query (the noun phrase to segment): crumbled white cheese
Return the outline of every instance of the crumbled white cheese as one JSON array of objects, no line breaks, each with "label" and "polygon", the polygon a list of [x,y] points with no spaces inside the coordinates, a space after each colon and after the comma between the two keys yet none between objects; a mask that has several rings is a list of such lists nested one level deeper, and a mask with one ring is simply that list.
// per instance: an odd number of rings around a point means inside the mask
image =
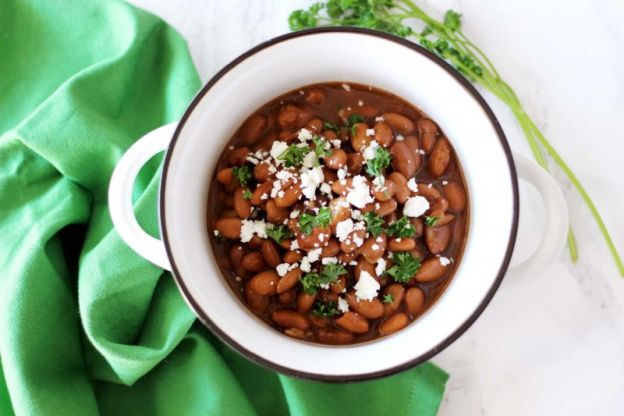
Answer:
[{"label": "crumbled white cheese", "polygon": [[242,278],[239,276],[235,276],[235,281],[240,282],[242,281]]},{"label": "crumbled white cheese", "polygon": [[407,185],[409,189],[413,192],[418,192],[418,187],[414,177],[408,180]]},{"label": "crumbled white cheese", "polygon": [[348,263],[348,264],[352,266],[356,266],[358,263],[357,261],[353,260]]},{"label": "crumbled white cheese", "polygon": [[254,234],[261,238],[267,238],[266,229],[266,223],[262,220],[257,221],[247,220],[242,220],[241,225],[240,238],[243,243],[250,241]]},{"label": "crumbled white cheese", "polygon": [[276,266],[276,271],[278,275],[283,277],[288,271],[290,264],[286,263],[282,263]]},{"label": "crumbled white cheese", "polygon": [[351,218],[356,219],[354,220],[359,220],[363,219],[363,216],[360,210],[357,210],[355,209],[351,211]]},{"label": "crumbled white cheese", "polygon": [[351,88],[349,84],[345,83],[344,84],[343,82],[342,87],[345,91],[350,92],[351,90]]},{"label": "crumbled white cheese", "polygon": [[297,250],[299,247],[298,241],[297,239],[293,239],[290,246],[290,250]]},{"label": "crumbled white cheese", "polygon": [[301,261],[300,265],[300,269],[304,272],[309,273],[311,270],[311,265],[307,257],[304,257]]},{"label": "crumbled white cheese", "polygon": [[419,149],[418,152],[422,155],[426,155],[426,154],[425,150],[421,149]]},{"label": "crumbled white cheese", "polygon": [[323,265],[332,264],[338,263],[338,258],[336,257],[325,257],[321,259],[321,262]]},{"label": "crumbled white cheese", "polygon": [[330,142],[332,143],[334,147],[339,148],[341,147],[341,141],[339,139],[335,139]]},{"label": "crumbled white cheese", "polygon": [[349,307],[348,303],[344,298],[340,297],[337,302],[337,307],[340,312],[345,313],[349,311]]},{"label": "crumbled white cheese", "polygon": [[355,286],[354,286],[356,298],[359,300],[363,300],[372,301],[377,295],[380,288],[379,282],[374,278],[366,271],[361,271],[359,280]]},{"label": "crumbled white cheese", "polygon": [[377,264],[375,270],[375,271],[378,276],[381,276],[384,272],[386,269],[386,261],[384,258],[380,258],[377,262]]},{"label": "crumbled white cheese", "polygon": [[289,217],[292,219],[297,218],[299,216],[300,212],[299,210],[294,210],[290,213]]},{"label": "crumbled white cheese", "polygon": [[349,203],[356,207],[361,209],[369,203],[373,202],[373,199],[370,194],[370,189],[364,176],[358,175],[353,178],[352,189],[348,191],[346,198]]},{"label": "crumbled white cheese", "polygon": [[374,244],[370,247],[374,250],[379,250],[380,246],[379,245],[375,243],[376,244]]},{"label": "crumbled white cheese", "polygon": [[369,136],[375,136],[375,130],[373,129],[366,129],[366,135]]},{"label": "crumbled white cheese", "polygon": [[304,157],[302,162],[302,166],[306,168],[310,168],[314,167],[317,163],[317,160],[316,153],[313,151],[307,153]]},{"label": "crumbled white cheese", "polygon": [[318,186],[323,183],[324,179],[323,171],[321,167],[315,167],[315,168],[303,170],[300,175],[302,192],[305,197],[311,200],[315,199],[315,193]]},{"label": "crumbled white cheese", "polygon": [[273,173],[277,172],[277,168],[274,165],[270,164],[269,165],[268,171],[269,173]]},{"label": "crumbled white cheese", "polygon": [[358,106],[362,107],[364,104],[362,100],[358,100]]},{"label": "crumbled white cheese", "polygon": [[281,141],[275,141],[272,145],[270,152],[271,157],[273,157],[277,163],[281,163],[283,162],[277,158],[281,155],[281,154],[285,152],[288,147],[288,143]]},{"label": "crumbled white cheese", "polygon": [[442,180],[442,185],[444,186],[448,185],[448,181],[444,180],[443,182]]},{"label": "crumbled white cheese", "polygon": [[348,218],[348,219],[342,221],[336,224],[336,235],[338,239],[342,242],[345,241],[354,228],[354,223],[352,219]]},{"label": "crumbled white cheese", "polygon": [[284,197],[285,193],[283,190],[281,190],[277,192],[277,197],[282,198]]},{"label": "crumbled white cheese", "polygon": [[440,257],[439,260],[440,264],[445,267],[451,263],[451,260],[446,257]]},{"label": "crumbled white cheese", "polygon": [[288,179],[294,178],[294,174],[291,172],[287,170],[280,170],[275,176],[276,178],[284,182],[290,180]]},{"label": "crumbled white cheese", "polygon": [[377,116],[375,119],[376,122],[383,122],[385,120],[383,116]]},{"label": "crumbled white cheese", "polygon": [[373,180],[372,183],[374,186],[374,190],[377,191],[383,191],[384,189],[385,179],[383,175],[378,175],[380,176],[376,176]]},{"label": "crumbled white cheese", "polygon": [[270,191],[271,198],[273,198],[277,197],[282,188],[282,182],[278,181],[274,181],[272,186],[271,193]]},{"label": "crumbled white cheese", "polygon": [[302,141],[305,141],[310,140],[313,138],[313,134],[308,130],[304,128],[302,128],[298,133],[298,139]]},{"label": "crumbled white cheese", "polygon": [[366,148],[363,153],[362,153],[365,160],[367,161],[374,158],[375,156],[376,150],[379,146],[379,145],[377,141],[371,141],[371,143]]},{"label": "crumbled white cheese", "polygon": [[397,142],[398,141],[402,141],[404,140],[404,136],[400,134],[399,133],[396,137]]},{"label": "crumbled white cheese", "polygon": [[[347,172],[345,168],[340,168],[342,169],[338,169],[337,174],[338,179],[342,181],[343,180],[345,179]],[[341,183],[342,185],[342,182]]]},{"label": "crumbled white cheese", "polygon": [[419,196],[414,196],[416,197],[411,197],[405,202],[403,212],[405,216],[412,217],[418,217],[424,214],[430,207],[429,203],[425,197]]},{"label": "crumbled white cheese", "polygon": [[306,257],[310,262],[311,263],[318,261],[319,258],[322,251],[321,247],[317,249],[313,249],[309,251]]},{"label": "crumbled white cheese", "polygon": [[323,183],[322,185],[321,183],[320,190],[321,192],[331,196],[332,194],[331,186],[327,183]]},{"label": "crumbled white cheese", "polygon": [[213,232],[215,237],[218,237],[220,235],[219,231],[215,229]]}]

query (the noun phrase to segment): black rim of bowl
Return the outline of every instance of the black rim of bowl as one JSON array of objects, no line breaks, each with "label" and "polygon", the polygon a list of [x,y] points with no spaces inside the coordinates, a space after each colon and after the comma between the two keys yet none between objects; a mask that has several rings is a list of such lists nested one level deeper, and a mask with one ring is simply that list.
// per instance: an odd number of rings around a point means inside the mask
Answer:
[{"label": "black rim of bowl", "polygon": [[[160,228],[161,234],[172,268],[172,273],[176,283],[185,300],[203,324],[234,350],[251,360],[268,368],[295,377],[331,382],[344,382],[370,380],[385,377],[411,368],[430,359],[454,342],[471,326],[486,308],[500,285],[507,270],[513,251],[517,233],[519,210],[519,201],[517,175],[509,144],[500,125],[493,112],[484,99],[470,83],[449,64],[431,52],[410,41],[382,32],[358,28],[331,27],[304,30],[276,37],[260,44],[236,58],[217,73],[197,94],[184,113],[177,127],[165,156],[162,174],[159,200]],[[477,101],[495,129],[507,159],[511,176],[514,200],[513,219],[506,252],[497,276],[492,285],[475,311],[456,329],[442,341],[426,352],[397,366],[369,373],[350,375],[331,375],[303,372],[279,365],[257,355],[239,344],[217,326],[201,308],[195,300],[185,284],[184,279],[179,272],[170,247],[166,224],[164,195],[167,185],[167,174],[172,155],[181,131],[191,114],[207,92],[229,71],[251,56],[271,46],[296,38],[325,33],[350,33],[376,37],[400,44],[429,59],[452,76]]]}]

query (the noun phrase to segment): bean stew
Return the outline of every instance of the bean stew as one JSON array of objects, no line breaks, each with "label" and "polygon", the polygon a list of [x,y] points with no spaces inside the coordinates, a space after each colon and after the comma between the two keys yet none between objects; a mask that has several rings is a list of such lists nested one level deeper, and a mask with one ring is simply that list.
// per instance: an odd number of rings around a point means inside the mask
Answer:
[{"label": "bean stew", "polygon": [[290,337],[318,343],[335,345],[359,343],[398,332],[415,320],[436,301],[454,274],[463,251],[468,225],[468,199],[460,165],[452,146],[437,124],[416,108],[397,96],[370,86],[340,83],[325,83],[303,87],[279,97],[261,107],[240,126],[220,158],[209,193],[208,208],[208,227],[215,256],[228,283],[244,304],[262,320]]}]

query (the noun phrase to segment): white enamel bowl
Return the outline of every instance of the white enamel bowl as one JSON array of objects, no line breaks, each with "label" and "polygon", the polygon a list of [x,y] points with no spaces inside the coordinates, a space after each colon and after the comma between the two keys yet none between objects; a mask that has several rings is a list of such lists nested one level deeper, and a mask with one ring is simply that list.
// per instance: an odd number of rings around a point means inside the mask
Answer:
[{"label": "white enamel bowl", "polygon": [[[412,43],[376,32],[352,29],[326,29],[301,32],[280,37],[258,46],[229,64],[200,91],[179,122],[154,131],[136,143],[121,159],[111,181],[109,196],[111,217],[122,238],[141,255],[164,268],[171,270],[183,295],[202,322],[234,349],[253,360],[288,374],[317,379],[338,381],[366,379],[387,375],[427,360],[452,342],[472,324],[491,299],[506,271],[513,251],[518,222],[518,186],[514,161],[503,133],[487,104],[467,81],[440,59]],[[274,97],[309,84],[334,81],[368,84],[396,94],[419,107],[436,121],[450,138],[464,171],[470,199],[471,217],[464,255],[454,277],[436,304],[414,323],[397,334],[359,345],[337,347],[306,343],[285,336],[257,319],[235,296],[220,273],[209,243],[206,216],[207,193],[216,162],[228,139],[246,117]],[[150,237],[140,229],[131,210],[132,183],[141,165],[160,150],[167,150],[160,192],[160,218],[162,241]],[[521,267],[525,269],[542,265],[563,245],[567,220],[564,202],[556,185],[532,162],[516,159],[521,176],[526,176],[543,194],[549,224],[537,254]]]}]

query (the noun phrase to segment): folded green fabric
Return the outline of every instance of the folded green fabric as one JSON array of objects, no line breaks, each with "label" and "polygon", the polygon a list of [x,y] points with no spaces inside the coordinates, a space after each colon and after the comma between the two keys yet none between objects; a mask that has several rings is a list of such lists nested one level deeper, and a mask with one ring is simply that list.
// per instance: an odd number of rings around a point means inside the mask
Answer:
[{"label": "folded green fabric", "polygon": [[[145,132],[178,118],[200,85],[183,39],[159,19],[123,3],[96,0],[55,2],[18,0],[0,3],[0,271],[0,414],[51,415],[185,415],[208,414],[230,415],[280,414],[313,415],[388,414],[435,415],[448,375],[430,363],[383,380],[350,384],[326,384],[290,378],[261,368],[230,350],[198,323],[178,292],[170,275],[136,255],[113,230],[107,210],[106,191],[113,167],[124,151]],[[143,168],[136,185],[136,212],[143,226],[157,236],[156,203],[160,157]]]}]

